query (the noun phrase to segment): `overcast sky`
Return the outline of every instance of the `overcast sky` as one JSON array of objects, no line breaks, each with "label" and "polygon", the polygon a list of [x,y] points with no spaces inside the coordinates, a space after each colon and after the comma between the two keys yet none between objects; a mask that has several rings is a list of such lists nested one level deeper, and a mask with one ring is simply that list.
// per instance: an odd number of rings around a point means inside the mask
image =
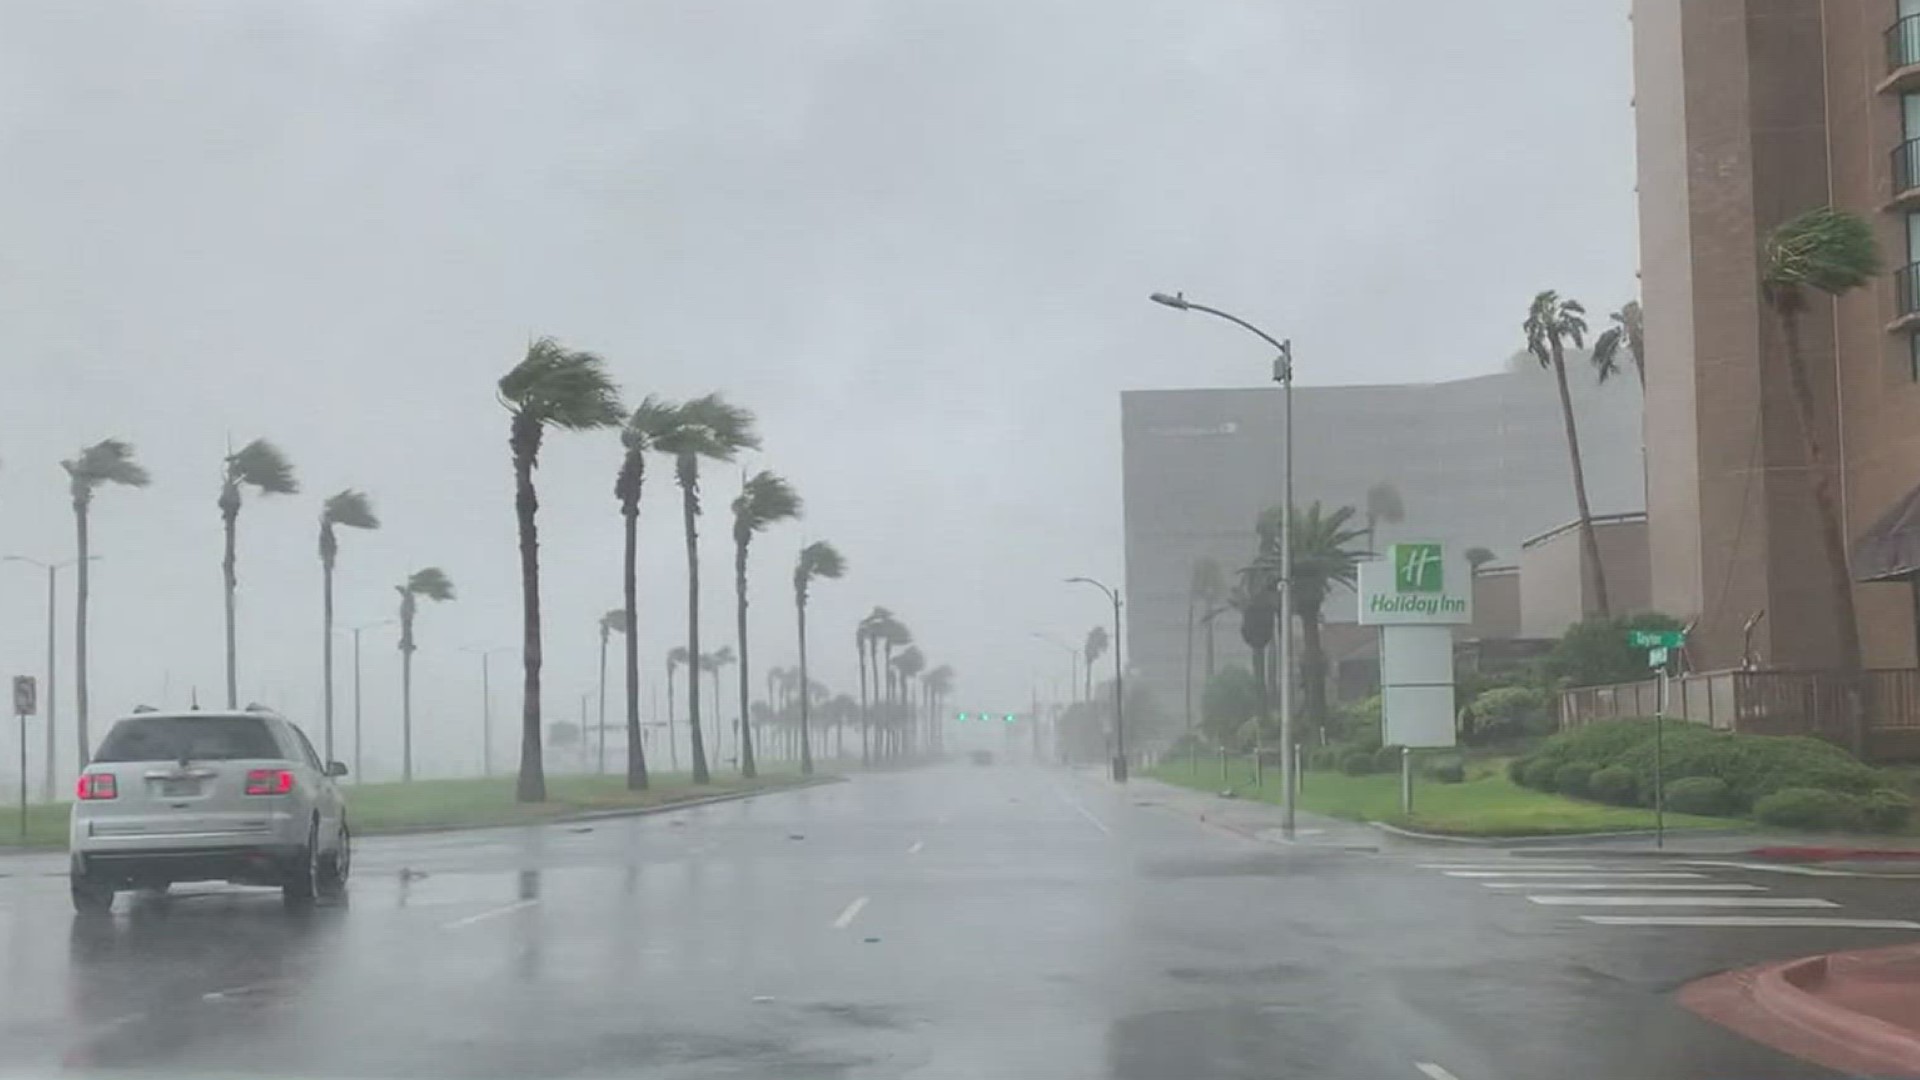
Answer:
[{"label": "overcast sky", "polygon": [[[166,2],[5,1],[0,8],[0,551],[70,556],[73,530],[58,459],[106,435],[131,439],[155,477],[151,490],[103,492],[93,513],[95,717],[145,701],[217,701],[221,679],[218,474],[225,445],[266,434],[290,452],[306,490],[246,504],[240,523],[242,697],[276,702],[317,732],[320,689],[317,500],[347,485],[371,491],[386,527],[342,538],[340,621],[390,618],[396,582],[423,564],[445,567],[461,598],[423,611],[417,629],[420,736],[429,769],[469,761],[479,664],[459,647],[516,643],[519,605],[506,419],[492,388],[536,334],[605,354],[630,398],[720,390],[759,414],[767,448],[746,463],[788,475],[808,500],[805,523],[769,532],[755,546],[755,667],[794,662],[790,567],[804,540],[830,538],[851,560],[851,576],[815,590],[815,676],[853,689],[852,623],[875,603],[894,609],[961,682],[960,707],[1015,708],[1063,667],[1031,631],[1079,637],[1107,608],[1063,574],[1122,577],[1118,391],[1136,388],[1260,383],[1269,357],[1234,328],[1149,305],[1148,291],[1182,289],[1293,337],[1302,383],[1417,381],[1494,371],[1515,348],[1527,298],[1551,286],[1610,311],[1635,287],[1631,83],[1626,0],[1461,0],[1447,4],[1334,0],[753,0]],[[619,601],[613,436],[553,436],[540,469],[550,713],[570,716],[593,681],[596,615]],[[650,696],[685,621],[684,565],[675,491],[657,469],[642,508],[642,657]],[[703,544],[705,647],[732,642],[731,546],[724,512],[740,474],[711,467]],[[43,670],[43,578],[0,566],[0,663],[8,673]],[[391,733],[399,688],[392,631],[367,635],[368,724]],[[70,671],[70,591],[62,585],[61,665]],[[494,684],[503,731],[517,709],[505,675]]]}]

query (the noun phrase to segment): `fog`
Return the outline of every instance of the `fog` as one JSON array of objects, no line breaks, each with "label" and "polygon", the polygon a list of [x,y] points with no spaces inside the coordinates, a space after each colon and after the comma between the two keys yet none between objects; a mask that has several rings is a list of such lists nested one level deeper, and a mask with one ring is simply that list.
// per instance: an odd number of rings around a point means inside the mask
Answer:
[{"label": "fog", "polygon": [[[405,574],[437,564],[456,582],[456,602],[421,605],[415,707],[422,771],[449,774],[478,764],[479,647],[518,643],[520,602],[505,414],[492,387],[538,334],[605,355],[630,401],[719,391],[758,413],[765,451],[704,474],[702,647],[733,644],[732,547],[726,509],[744,468],[777,470],[807,499],[805,520],[763,534],[752,548],[753,687],[795,659],[791,566],[803,542],[830,539],[851,562],[847,579],[816,583],[810,615],[814,677],[854,690],[853,623],[877,603],[910,625],[930,662],[958,670],[955,707],[1006,710],[1056,692],[1061,659],[1033,631],[1079,639],[1108,609],[1064,576],[1122,577],[1118,391],[1139,387],[1260,384],[1269,358],[1233,328],[1147,304],[1148,291],[1183,289],[1293,338],[1302,383],[1426,380],[1496,370],[1517,347],[1525,301],[1550,286],[1606,311],[1635,292],[1628,28],[1624,0],[1454,3],[817,0],[805,4],[404,2],[80,4],[13,0],[0,9],[0,270],[0,552],[70,558],[74,531],[60,459],[109,435],[133,441],[153,486],[101,491],[93,508],[92,680],[95,724],[135,704],[217,704],[222,696],[220,464],[225,448],[265,435],[292,456],[303,491],[247,501],[239,521],[240,691],[319,731],[321,619],[315,525],[321,498],[347,486],[370,491],[384,527],[341,534],[337,615],[342,626],[393,618]],[[620,602],[615,436],[552,434],[540,470],[549,718],[570,720],[594,685],[598,615]],[[648,712],[685,625],[684,550],[670,465],[653,461],[641,517],[640,651]],[[0,674],[44,672],[43,576],[0,565]],[[398,655],[390,627],[365,636],[370,762],[397,763]],[[511,762],[518,668],[495,658],[496,761]],[[71,577],[60,588],[61,749],[72,754]],[[344,647],[338,672],[344,723],[351,677]]]}]

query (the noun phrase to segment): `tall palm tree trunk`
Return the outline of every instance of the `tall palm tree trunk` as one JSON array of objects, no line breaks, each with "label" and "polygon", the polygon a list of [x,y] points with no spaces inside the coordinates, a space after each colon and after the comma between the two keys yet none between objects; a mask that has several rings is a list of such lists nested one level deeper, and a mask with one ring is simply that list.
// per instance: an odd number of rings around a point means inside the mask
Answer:
[{"label": "tall palm tree trunk", "polygon": [[333,574],[334,568],[332,558],[324,558],[323,563],[323,727],[326,761],[330,762],[335,759],[334,737],[334,644],[332,635],[334,619]]},{"label": "tall palm tree trunk", "polygon": [[[637,609],[637,525],[638,509],[636,504],[624,512],[624,553],[622,569],[625,631],[623,643],[626,693],[625,725],[627,740],[626,786],[628,790],[645,790],[649,784],[640,724],[639,705],[639,667]],[[671,738],[671,720],[669,715],[669,738]],[[671,713],[671,688],[669,695]]]},{"label": "tall palm tree trunk", "polygon": [[[403,744],[403,782],[411,782],[413,778],[412,745],[411,681],[412,647],[402,648],[402,681],[403,703],[402,722]],[[403,637],[411,638],[410,626],[403,630]]]},{"label": "tall palm tree trunk", "polygon": [[859,656],[860,726],[861,764],[866,767],[871,764],[870,727],[869,682],[866,643],[857,639],[856,644]]},{"label": "tall palm tree trunk", "polygon": [[523,698],[521,759],[515,794],[518,802],[545,802],[547,797],[541,739],[541,674],[543,659],[541,630],[538,540],[536,517],[538,502],[532,474],[540,439],[539,425],[516,422],[513,440],[520,564],[523,599]]},{"label": "tall palm tree trunk", "polygon": [[1195,620],[1193,599],[1190,595],[1186,613],[1185,662],[1183,671],[1184,677],[1184,709],[1186,728],[1190,733],[1194,727],[1193,692],[1195,649]]},{"label": "tall palm tree trunk", "polygon": [[667,735],[670,760],[670,768],[677,773],[678,765],[677,747],[673,729],[673,720],[675,713],[675,670],[673,665],[669,663],[668,688]]},{"label": "tall palm tree trunk", "polygon": [[225,676],[226,704],[228,709],[237,709],[236,637],[235,627],[236,555],[238,499],[236,494],[232,501],[222,500],[224,532],[223,581],[224,590]]},{"label": "tall palm tree trunk", "polygon": [[1583,546],[1590,571],[1589,581],[1594,591],[1597,614],[1602,618],[1610,618],[1611,612],[1604,567],[1602,563],[1588,497],[1574,411],[1560,343],[1555,339],[1550,346],[1562,413],[1565,436],[1567,441]]},{"label": "tall palm tree trunk", "polygon": [[809,713],[810,684],[808,672],[806,618],[805,603],[797,603],[798,659],[800,689],[798,696],[799,708],[798,749],[802,775],[811,775],[814,770],[810,744]]},{"label": "tall palm tree trunk", "polygon": [[1808,468],[1810,485],[1818,516],[1836,623],[1835,629],[1841,670],[1847,686],[1849,738],[1856,756],[1864,756],[1867,749],[1866,720],[1857,677],[1863,658],[1840,506],[1834,492],[1817,428],[1812,391],[1802,353],[1798,307],[1786,306],[1778,312],[1795,407]]},{"label": "tall palm tree trunk", "polygon": [[[76,503],[76,534],[75,689],[77,757],[77,768],[83,768],[90,762],[88,672],[89,533],[89,514],[85,504]],[[52,730],[50,718],[48,735],[49,743],[48,778],[52,778],[51,749]],[[48,685],[50,717],[53,687]],[[46,798],[53,798],[50,789]]]},{"label": "tall palm tree trunk", "polygon": [[611,632],[604,624],[600,628],[600,645],[598,659],[598,677],[596,714],[597,726],[597,737],[595,771],[597,775],[605,772],[606,728],[606,674],[608,645]]},{"label": "tall palm tree trunk", "polygon": [[746,578],[748,545],[737,542],[735,564],[736,590],[736,614],[738,645],[739,728],[738,740],[741,777],[748,779],[756,778],[757,774],[753,752],[752,725],[749,721],[750,680],[747,623],[748,602]]},{"label": "tall palm tree trunk", "polygon": [[688,569],[687,647],[689,660],[688,723],[693,782],[704,785],[710,782],[701,729],[698,667],[699,659],[699,582],[695,495],[682,470],[682,479],[684,540]]},{"label": "tall palm tree trunk", "polygon": [[1327,664],[1324,649],[1320,606],[1303,606],[1298,613],[1301,626],[1301,669],[1307,718],[1311,720],[1317,731],[1324,731],[1328,719]]},{"label": "tall palm tree trunk", "polygon": [[[1259,711],[1255,719],[1257,727],[1264,728],[1269,715],[1271,698],[1268,679],[1267,646],[1251,649],[1253,672],[1259,689],[1258,698]],[[1256,738],[1256,746],[1261,741]]]}]

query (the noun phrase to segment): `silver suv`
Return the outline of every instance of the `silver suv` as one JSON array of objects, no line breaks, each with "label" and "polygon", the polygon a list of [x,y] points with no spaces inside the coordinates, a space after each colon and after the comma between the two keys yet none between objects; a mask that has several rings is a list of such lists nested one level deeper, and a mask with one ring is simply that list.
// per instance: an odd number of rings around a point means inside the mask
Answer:
[{"label": "silver suv", "polygon": [[273,712],[253,708],[237,712],[143,712],[118,719],[79,778],[70,820],[71,892],[76,912],[97,913],[110,910],[116,889],[164,887],[174,882],[214,880],[281,887],[287,906],[297,907],[344,891],[351,860],[351,840],[343,798],[334,779],[347,774],[344,764],[323,763],[299,728]]}]

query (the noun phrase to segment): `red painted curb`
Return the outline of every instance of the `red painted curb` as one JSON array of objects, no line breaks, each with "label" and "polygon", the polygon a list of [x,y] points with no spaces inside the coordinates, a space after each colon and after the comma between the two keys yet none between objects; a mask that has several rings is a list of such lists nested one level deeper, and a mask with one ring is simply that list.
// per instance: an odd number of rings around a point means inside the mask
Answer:
[{"label": "red painted curb", "polygon": [[1844,1007],[1822,997],[1821,990],[1829,981],[1833,959],[1877,954],[1888,950],[1866,950],[1856,953],[1825,954],[1723,973],[1690,983],[1679,992],[1682,1006],[1773,1048],[1840,1071],[1874,1075],[1920,1077],[1920,1032]]},{"label": "red painted curb", "polygon": [[1785,862],[1871,861],[1884,860],[1920,860],[1920,850],[1808,846],[1772,846],[1750,849],[1743,853],[1748,857]]}]

